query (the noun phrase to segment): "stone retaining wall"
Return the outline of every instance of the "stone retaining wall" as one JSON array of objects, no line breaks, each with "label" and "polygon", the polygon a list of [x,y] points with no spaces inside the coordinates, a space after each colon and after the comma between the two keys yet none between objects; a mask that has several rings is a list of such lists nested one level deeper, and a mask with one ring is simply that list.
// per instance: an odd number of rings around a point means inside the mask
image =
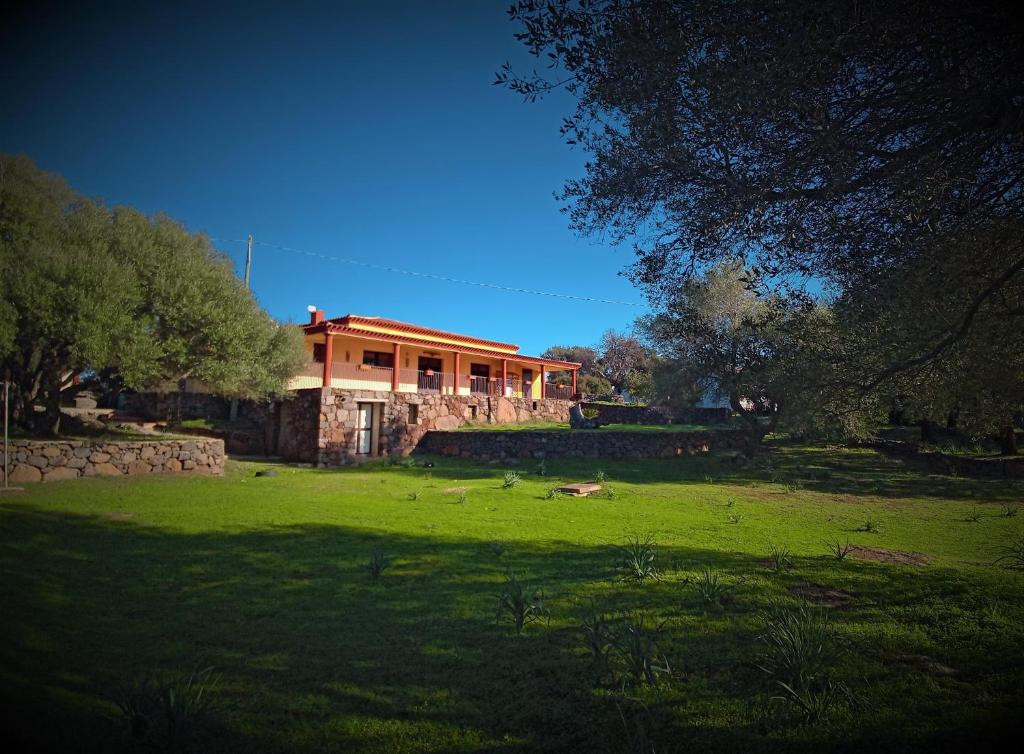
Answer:
[{"label": "stone retaining wall", "polygon": [[877,440],[861,444],[930,472],[942,474],[954,474],[972,477],[993,478],[1015,478],[1024,479],[1024,456],[983,458],[945,454],[940,452],[922,450],[914,443],[889,440]]},{"label": "stone retaining wall", "polygon": [[704,453],[713,450],[747,450],[755,439],[748,433],[736,430],[697,432],[608,431],[604,430],[524,431],[455,432],[437,431],[428,433],[420,442],[416,450],[441,455],[487,461],[573,456],[595,458],[662,458]]},{"label": "stone retaining wall", "polygon": [[313,388],[297,391],[296,399],[286,402],[286,413],[282,415],[282,430],[279,445],[281,454],[290,459],[313,463],[319,466],[333,466],[356,462],[366,457],[356,455],[356,415],[358,402],[371,402],[379,405],[378,455],[409,454],[426,434],[438,430],[452,430],[467,424],[511,424],[533,421],[567,422],[571,401],[548,399],[530,399],[478,396],[460,396],[379,391]]},{"label": "stone retaining wall", "polygon": [[648,406],[588,402],[581,404],[582,408],[596,411],[598,420],[603,424],[667,425],[672,424],[714,424],[727,422],[732,414],[729,408],[701,408],[695,407],[674,411],[658,406]]},{"label": "stone retaining wall", "polygon": [[[199,475],[221,475],[224,469],[224,444],[221,439],[198,439],[192,440],[174,440],[166,439],[138,441],[14,440],[10,441],[10,483],[64,480],[92,476],[142,475],[156,473],[183,473]],[[0,480],[3,479],[2,456],[0,454]]]}]

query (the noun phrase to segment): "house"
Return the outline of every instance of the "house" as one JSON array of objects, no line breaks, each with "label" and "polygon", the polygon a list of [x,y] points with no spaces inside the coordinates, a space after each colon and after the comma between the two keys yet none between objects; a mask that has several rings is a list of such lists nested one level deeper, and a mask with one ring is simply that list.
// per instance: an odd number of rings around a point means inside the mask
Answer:
[{"label": "house", "polygon": [[[309,362],[288,386],[293,390],[317,387],[468,396],[472,395],[532,399],[572,399],[576,393],[576,374],[581,364],[519,354],[517,345],[484,339],[378,317],[351,314],[326,320],[322,310],[314,310],[304,331]],[[554,384],[556,373],[568,373],[567,385]]]},{"label": "house", "polygon": [[577,398],[577,372],[581,364],[521,354],[517,345],[382,318],[351,314],[327,320],[323,311],[310,306],[311,320],[303,327],[308,363],[288,384],[294,398],[281,403],[276,449],[286,458],[328,466],[357,462],[368,457],[410,453],[427,432],[452,430],[469,423],[508,424],[539,420],[568,422],[569,407]]}]

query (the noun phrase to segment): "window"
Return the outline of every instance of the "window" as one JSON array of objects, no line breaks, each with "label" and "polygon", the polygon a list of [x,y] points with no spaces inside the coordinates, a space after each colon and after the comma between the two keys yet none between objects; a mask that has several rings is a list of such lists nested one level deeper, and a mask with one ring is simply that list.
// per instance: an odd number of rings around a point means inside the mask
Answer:
[{"label": "window", "polygon": [[368,365],[393,368],[394,366],[394,357],[393,353],[370,351],[363,351],[362,364]]},{"label": "window", "polygon": [[419,404],[408,404],[408,424],[413,425],[418,424],[418,414]]},{"label": "window", "polygon": [[313,343],[313,362],[322,363],[326,360],[326,344],[322,343]]},{"label": "window", "polygon": [[537,401],[533,401],[532,406],[533,410],[536,411],[538,410],[538,403]]},{"label": "window", "polygon": [[490,366],[486,364],[480,364],[470,363],[470,376],[488,378],[490,377]]},{"label": "window", "polygon": [[476,418],[477,420],[478,409],[479,408],[475,405],[471,405],[470,408],[471,419],[475,420]]}]

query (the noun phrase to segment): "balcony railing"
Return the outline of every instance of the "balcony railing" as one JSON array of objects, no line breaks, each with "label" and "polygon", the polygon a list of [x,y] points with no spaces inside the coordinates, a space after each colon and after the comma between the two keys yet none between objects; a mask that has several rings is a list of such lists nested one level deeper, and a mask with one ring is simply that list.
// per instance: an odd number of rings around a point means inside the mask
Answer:
[{"label": "balcony railing", "polygon": [[455,375],[432,370],[402,369],[400,373],[400,388],[405,391],[414,386],[416,392],[429,393],[444,393],[449,394],[453,392]]},{"label": "balcony railing", "polygon": [[546,398],[554,399],[567,400],[572,399],[572,388],[569,386],[563,386],[549,383],[545,385],[545,390],[544,394]]},{"label": "balcony railing", "polygon": [[336,362],[332,365],[331,382],[331,387],[362,389],[384,391],[391,390],[393,368],[362,364],[349,364]]}]

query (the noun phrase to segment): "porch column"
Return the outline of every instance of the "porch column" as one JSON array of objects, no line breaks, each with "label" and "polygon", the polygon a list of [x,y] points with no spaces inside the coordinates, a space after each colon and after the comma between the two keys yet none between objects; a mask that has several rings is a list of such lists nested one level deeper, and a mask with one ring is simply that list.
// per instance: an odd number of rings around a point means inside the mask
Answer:
[{"label": "porch column", "polygon": [[501,389],[499,393],[502,398],[506,395],[507,385],[507,359],[502,359],[502,366]]},{"label": "porch column", "polygon": [[577,370],[573,369],[571,372],[571,384],[572,398],[575,399],[577,392]]},{"label": "porch column", "polygon": [[392,392],[398,392],[400,383],[400,343],[394,343],[393,348]]},{"label": "porch column", "polygon": [[540,398],[545,400],[546,396],[546,384],[545,367],[542,363],[540,366]]},{"label": "porch column", "polygon": [[322,387],[331,387],[333,356],[333,336],[329,333],[325,333],[324,363]]},{"label": "porch column", "polygon": [[460,352],[456,351],[454,353],[454,363],[453,386],[453,395],[458,395],[460,386],[459,379],[460,381]]}]

